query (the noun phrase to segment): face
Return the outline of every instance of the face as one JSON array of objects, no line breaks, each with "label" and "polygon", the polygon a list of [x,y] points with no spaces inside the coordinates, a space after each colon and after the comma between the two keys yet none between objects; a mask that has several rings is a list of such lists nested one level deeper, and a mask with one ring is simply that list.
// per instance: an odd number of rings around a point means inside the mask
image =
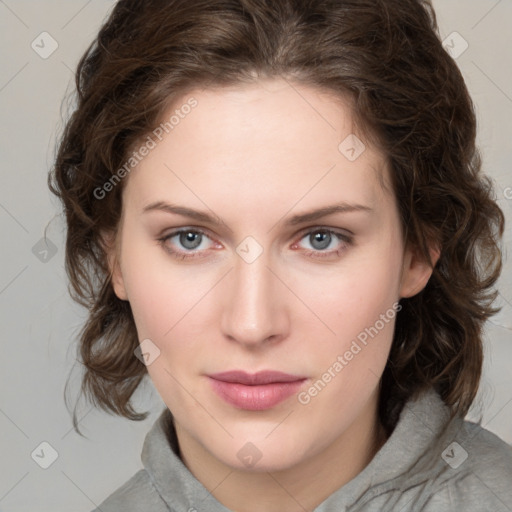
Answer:
[{"label": "face", "polygon": [[398,299],[418,293],[431,274],[404,246],[385,158],[368,143],[354,138],[354,124],[348,103],[313,88],[274,79],[237,87],[191,91],[172,106],[166,118],[193,96],[197,102],[161,140],[156,144],[129,175],[123,194],[123,213],[117,236],[117,257],[111,257],[114,289],[119,298],[130,301],[139,337],[150,354],[149,375],[175,419],[177,429],[219,461],[235,468],[247,467],[245,456],[261,457],[257,469],[274,470],[287,469],[323,451],[356,426],[376,400],[379,382],[391,345]]}]

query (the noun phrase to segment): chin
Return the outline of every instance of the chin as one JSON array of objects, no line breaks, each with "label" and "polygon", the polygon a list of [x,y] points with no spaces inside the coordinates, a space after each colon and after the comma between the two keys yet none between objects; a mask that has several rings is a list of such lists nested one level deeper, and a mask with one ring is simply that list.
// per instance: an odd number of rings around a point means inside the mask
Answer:
[{"label": "chin", "polygon": [[303,462],[308,455],[308,447],[304,445],[304,436],[292,436],[289,431],[280,436],[274,433],[267,438],[261,434],[261,427],[256,435],[244,435],[227,440],[223,446],[216,445],[211,447],[206,446],[215,458],[237,471],[262,472],[277,472],[289,469]]}]

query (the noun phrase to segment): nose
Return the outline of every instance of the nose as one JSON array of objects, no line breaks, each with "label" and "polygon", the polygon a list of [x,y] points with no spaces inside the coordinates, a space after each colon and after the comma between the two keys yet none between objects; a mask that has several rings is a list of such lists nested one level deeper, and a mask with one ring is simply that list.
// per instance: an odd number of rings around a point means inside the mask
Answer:
[{"label": "nose", "polygon": [[285,302],[286,296],[283,284],[276,277],[275,272],[269,265],[269,261],[265,252],[250,264],[237,256],[234,268],[228,277],[228,282],[225,289],[226,294],[223,306],[221,324],[222,333],[230,340],[254,349],[272,342],[274,343],[287,337],[289,330],[289,316]]}]

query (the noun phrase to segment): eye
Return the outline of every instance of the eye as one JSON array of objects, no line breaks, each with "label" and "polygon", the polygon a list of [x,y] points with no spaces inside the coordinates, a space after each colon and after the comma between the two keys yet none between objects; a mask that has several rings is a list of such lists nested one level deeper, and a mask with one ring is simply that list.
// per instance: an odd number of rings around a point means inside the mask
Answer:
[{"label": "eye", "polygon": [[[303,234],[301,241],[304,240],[310,245],[310,248],[306,248],[306,255],[317,258],[325,258],[334,256],[338,256],[352,244],[352,237],[346,234],[325,228],[316,228]],[[296,248],[300,243],[295,243],[291,248]]]},{"label": "eye", "polygon": [[165,250],[173,256],[179,259],[184,259],[198,257],[204,257],[201,253],[206,251],[210,247],[208,243],[204,243],[208,240],[212,240],[203,231],[196,228],[186,228],[182,229],[176,230],[158,239],[159,243],[163,246]]}]

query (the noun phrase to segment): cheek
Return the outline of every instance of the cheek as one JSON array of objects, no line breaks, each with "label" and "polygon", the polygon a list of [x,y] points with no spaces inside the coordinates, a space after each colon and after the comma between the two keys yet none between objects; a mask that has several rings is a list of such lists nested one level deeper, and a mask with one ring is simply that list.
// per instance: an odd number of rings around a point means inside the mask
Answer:
[{"label": "cheek", "polygon": [[125,230],[126,234],[123,238],[121,266],[124,283],[140,341],[147,338],[158,339],[171,327],[168,311],[173,309],[173,304],[168,302],[172,299],[172,294],[168,292],[173,288],[173,284],[163,275],[161,265],[155,264],[154,259],[155,247],[151,244],[138,242],[132,231],[127,226]]},{"label": "cheek", "polygon": [[126,234],[123,238],[122,268],[123,278],[140,339],[147,338],[164,339],[174,328],[182,318],[186,321],[186,315],[200,300],[210,279],[207,274],[198,272],[195,266],[179,266],[165,250],[143,233],[138,233],[136,227],[132,229],[126,228]]},{"label": "cheek", "polygon": [[[190,267],[188,271],[178,271],[168,260],[162,264],[159,257],[155,257],[155,250],[153,247],[151,260],[147,259],[148,254],[142,250],[134,250],[123,260],[128,294],[139,340],[150,339],[156,346],[159,354],[147,368],[150,377],[157,391],[171,410],[177,410],[185,404],[188,410],[196,406],[189,394],[197,395],[196,382],[189,382],[188,374],[196,369],[196,359],[202,348],[201,343],[204,339],[205,318],[203,308],[208,306],[207,301],[202,301],[208,281],[208,276],[203,276],[202,282]],[[203,336],[200,335],[199,326],[203,329]]]},{"label": "cheek", "polygon": [[172,302],[172,295],[168,293],[168,288],[165,282],[157,277],[156,273],[156,269],[146,269],[131,275],[129,282],[129,289],[128,294],[132,311],[140,340],[147,338],[158,340],[172,327],[172,323],[173,318],[169,315],[169,311],[173,311],[175,308]]},{"label": "cheek", "polygon": [[161,356],[147,368],[149,373],[159,391],[175,396],[179,396],[179,384],[173,377],[182,383],[185,375],[197,366],[197,356],[204,351],[205,333],[214,332],[215,327],[212,323],[212,311],[215,306],[212,298],[215,294],[215,284],[219,276],[209,269],[199,270],[197,266],[178,267],[163,250],[154,246],[144,247],[127,238],[125,247],[126,251],[123,261],[123,269],[129,299],[137,330],[139,341],[149,339],[157,346]]},{"label": "cheek", "polygon": [[303,284],[299,293],[308,298],[308,302],[321,319],[340,337],[344,339],[351,339],[367,327],[372,325],[393,306],[399,297],[400,257],[396,250],[375,252],[380,256],[365,257],[343,268],[329,279],[316,284],[311,282]]},{"label": "cheek", "polygon": [[385,367],[392,341],[399,297],[399,284],[401,264],[400,248],[395,248],[388,244],[382,243],[379,248],[369,252],[369,256],[358,258],[327,280],[322,280],[322,286],[308,284],[310,291],[303,287],[301,293],[312,299],[311,307],[334,334],[323,328],[324,335],[311,356],[321,387],[323,382],[329,382],[328,390],[318,402],[318,406],[338,400],[339,393],[351,390],[358,396],[371,391],[377,383]]}]

